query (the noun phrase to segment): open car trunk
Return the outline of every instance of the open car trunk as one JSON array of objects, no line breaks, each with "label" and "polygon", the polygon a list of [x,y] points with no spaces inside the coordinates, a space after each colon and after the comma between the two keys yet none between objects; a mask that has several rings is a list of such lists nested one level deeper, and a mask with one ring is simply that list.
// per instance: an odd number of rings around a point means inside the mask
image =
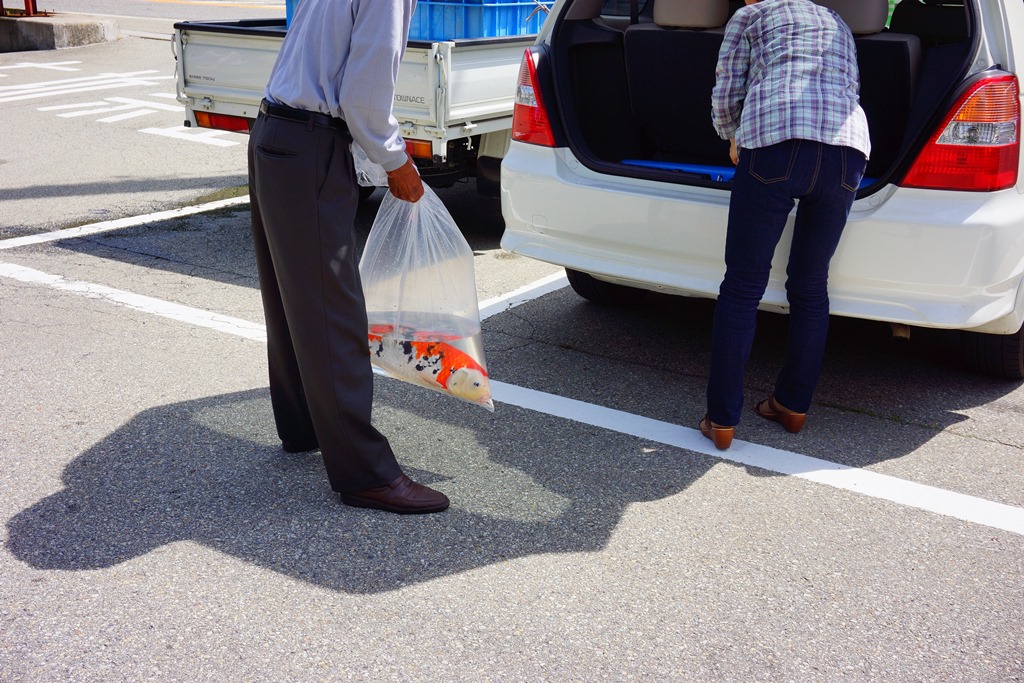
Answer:
[{"label": "open car trunk", "polygon": [[[642,2],[637,22],[630,22],[628,0],[577,0],[566,5],[565,19],[556,24],[552,70],[562,129],[576,158],[597,172],[679,183],[728,187],[732,174],[728,143],[718,137],[711,123],[711,92],[715,83],[715,67],[725,29],[688,29],[660,27],[652,19],[653,2]],[[888,27],[880,33],[855,36],[861,77],[861,104],[866,113],[872,140],[872,152],[861,193],[865,194],[901,178],[951,103],[954,92],[965,76],[974,40],[972,2],[938,5],[917,0],[903,0],[894,11]],[[744,3],[733,1],[730,15]]]}]

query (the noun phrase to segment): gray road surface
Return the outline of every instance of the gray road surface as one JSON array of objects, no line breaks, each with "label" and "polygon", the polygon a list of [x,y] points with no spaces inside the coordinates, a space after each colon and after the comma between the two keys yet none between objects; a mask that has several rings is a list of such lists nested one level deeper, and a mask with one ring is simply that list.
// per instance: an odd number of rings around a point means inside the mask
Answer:
[{"label": "gray road surface", "polygon": [[[7,136],[0,154],[0,397],[6,413],[0,440],[0,681],[753,681],[1018,681],[1024,678],[1024,525],[1024,392],[1019,385],[967,374],[959,366],[955,335],[917,331],[908,344],[894,344],[879,325],[835,320],[823,380],[806,430],[794,437],[748,413],[732,450],[722,458],[692,428],[702,411],[712,304],[655,296],[629,310],[596,308],[564,288],[492,316],[483,324],[489,371],[498,388],[495,413],[387,379],[378,379],[374,416],[412,475],[448,493],[454,506],[441,515],[407,518],[343,507],[329,491],[318,454],[288,455],[279,449],[270,414],[263,343],[224,326],[201,326],[200,312],[262,324],[245,206],[25,246],[3,241],[59,227],[168,208],[236,187],[245,173],[242,152],[139,131],[173,125],[173,112],[104,123],[94,116],[62,117],[39,108],[122,96],[147,100],[163,85],[0,104],[4,120],[34,121],[35,144]],[[468,185],[440,193],[476,252],[479,299],[488,300],[549,275],[555,269],[499,251],[500,215]],[[48,55],[0,55],[0,87],[44,80],[29,69],[2,69],[23,61],[81,60],[79,78],[119,68],[158,68],[152,42],[130,37],[118,44]],[[784,318],[765,315],[748,375],[749,404],[766,392],[784,350]],[[359,231],[365,237],[380,199],[379,192],[360,212]],[[166,318],[165,303],[188,308],[191,317]]]}]

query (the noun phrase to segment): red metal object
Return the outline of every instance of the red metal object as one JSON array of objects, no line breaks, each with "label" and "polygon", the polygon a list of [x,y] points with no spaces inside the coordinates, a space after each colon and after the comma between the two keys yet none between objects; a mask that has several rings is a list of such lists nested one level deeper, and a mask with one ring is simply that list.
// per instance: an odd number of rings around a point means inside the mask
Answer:
[{"label": "red metal object", "polygon": [[0,16],[7,16],[9,12],[13,16],[22,16],[31,17],[40,15],[36,5],[36,0],[23,0],[24,4],[24,10],[20,14],[17,10],[11,9],[9,10],[3,7],[3,0],[0,0]]}]

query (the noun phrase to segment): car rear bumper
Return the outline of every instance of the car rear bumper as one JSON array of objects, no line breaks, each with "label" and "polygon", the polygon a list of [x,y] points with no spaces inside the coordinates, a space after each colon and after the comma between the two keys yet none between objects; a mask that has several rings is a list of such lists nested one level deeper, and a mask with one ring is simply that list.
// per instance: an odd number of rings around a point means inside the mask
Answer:
[{"label": "car rear bumper", "polygon": [[[992,193],[944,192],[888,187],[856,202],[830,270],[831,311],[836,315],[937,328],[965,329],[1004,334],[1018,331],[1024,318],[1021,283],[1024,272],[1024,197],[1014,190]],[[681,295],[715,297],[721,281],[729,196],[727,191],[597,174],[581,165],[568,150],[513,143],[501,167],[501,198],[506,227],[501,246],[510,251],[591,274],[608,281]],[[793,224],[789,224],[778,249],[762,308],[786,311],[785,268]]]}]

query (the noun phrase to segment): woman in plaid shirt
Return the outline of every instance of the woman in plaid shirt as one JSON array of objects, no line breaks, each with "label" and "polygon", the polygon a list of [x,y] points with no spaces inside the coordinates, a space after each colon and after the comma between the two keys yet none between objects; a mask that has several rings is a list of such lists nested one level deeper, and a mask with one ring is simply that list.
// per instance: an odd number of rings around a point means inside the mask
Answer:
[{"label": "woman in plaid shirt", "polygon": [[721,449],[729,448],[743,406],[743,376],[754,337],[757,308],[767,286],[774,251],[797,199],[797,207],[786,284],[790,312],[787,356],[772,394],[756,405],[755,412],[795,433],[801,429],[821,370],[829,321],[828,270],[863,175],[870,146],[867,122],[859,103],[859,76],[853,35],[837,14],[808,0],[747,0],[728,23],[719,57],[713,99],[713,122],[721,138],[730,140],[732,161],[737,165],[730,202],[725,256],[726,270],[715,309],[706,413],[699,429]]}]

